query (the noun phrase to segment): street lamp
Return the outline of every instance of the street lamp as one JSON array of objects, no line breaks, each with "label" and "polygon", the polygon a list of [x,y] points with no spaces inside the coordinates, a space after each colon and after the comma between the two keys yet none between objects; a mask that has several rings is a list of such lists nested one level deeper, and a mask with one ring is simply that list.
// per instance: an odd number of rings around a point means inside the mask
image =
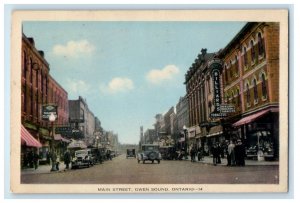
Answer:
[{"label": "street lamp", "polygon": [[185,159],[187,159],[187,128],[184,124],[183,128],[184,134],[184,142],[185,144],[184,145]]},{"label": "street lamp", "polygon": [[49,117],[49,120],[51,124],[52,137],[50,138],[52,138],[51,145],[51,153],[52,151],[51,155],[53,156],[51,156],[52,160],[52,166],[51,171],[56,171],[56,160],[53,160],[54,154],[55,153],[54,150],[54,123],[56,119],[56,117],[52,111]]}]

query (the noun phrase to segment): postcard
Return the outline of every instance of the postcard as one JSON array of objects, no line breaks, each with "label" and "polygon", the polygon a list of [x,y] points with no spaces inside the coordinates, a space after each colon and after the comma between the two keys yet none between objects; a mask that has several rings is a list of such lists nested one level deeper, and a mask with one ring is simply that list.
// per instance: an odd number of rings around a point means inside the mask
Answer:
[{"label": "postcard", "polygon": [[25,11],[17,10],[12,13],[11,46],[11,146],[11,193],[116,193],[120,194],[143,193],[195,193],[288,192],[288,10],[99,10],[55,11],[37,10]]}]

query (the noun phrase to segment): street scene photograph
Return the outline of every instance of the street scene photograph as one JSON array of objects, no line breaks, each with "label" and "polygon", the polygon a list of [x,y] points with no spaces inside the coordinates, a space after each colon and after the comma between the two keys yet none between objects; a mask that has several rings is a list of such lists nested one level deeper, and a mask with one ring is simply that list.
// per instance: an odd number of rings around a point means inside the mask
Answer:
[{"label": "street scene photograph", "polygon": [[[97,192],[202,192],[205,184],[248,185],[254,190],[260,192],[255,186],[271,185],[272,188],[287,182],[287,177],[282,177],[282,155],[288,152],[287,144],[280,141],[287,140],[287,134],[282,134],[282,109],[288,109],[282,102],[281,85],[281,74],[286,72],[280,50],[285,27],[278,21],[252,21],[238,20],[234,21],[166,20],[104,20],[96,18],[92,20],[21,20],[19,37],[21,53],[14,55],[20,57],[20,67],[17,67],[20,80],[19,105],[15,110],[20,112],[20,144],[11,148],[19,148],[16,166],[20,172],[20,185],[60,185],[65,184],[80,185],[95,184]],[[144,187],[140,188],[121,187],[107,188],[106,185],[119,185],[158,185],[151,188]],[[181,187],[163,187],[163,185],[176,185]],[[193,185],[193,187],[183,187],[179,185]]]}]

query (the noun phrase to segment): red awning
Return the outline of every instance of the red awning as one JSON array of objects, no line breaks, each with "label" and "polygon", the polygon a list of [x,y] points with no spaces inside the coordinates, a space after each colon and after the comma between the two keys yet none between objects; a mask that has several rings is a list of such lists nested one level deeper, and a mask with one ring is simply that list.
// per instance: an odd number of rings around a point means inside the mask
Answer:
[{"label": "red awning", "polygon": [[238,127],[238,126],[246,124],[252,122],[262,116],[271,111],[272,112],[279,112],[279,109],[277,108],[273,108],[265,110],[264,110],[251,115],[245,117],[241,119],[235,123],[234,122],[233,127]]},{"label": "red awning", "polygon": [[72,142],[71,141],[63,137],[59,134],[55,134],[54,137],[54,139],[58,141],[62,141],[68,143]]},{"label": "red awning", "polygon": [[42,144],[31,135],[22,124],[21,129],[21,143],[31,147],[42,147]]}]

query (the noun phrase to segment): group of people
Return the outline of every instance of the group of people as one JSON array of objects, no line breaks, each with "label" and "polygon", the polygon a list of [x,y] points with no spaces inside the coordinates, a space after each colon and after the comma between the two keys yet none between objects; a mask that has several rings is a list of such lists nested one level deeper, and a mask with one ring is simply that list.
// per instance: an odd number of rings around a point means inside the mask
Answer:
[{"label": "group of people", "polygon": [[[225,158],[225,154],[226,154],[227,160],[227,166],[245,166],[245,148],[240,139],[239,138],[236,142],[232,140],[229,141],[231,142],[226,142],[226,144],[221,145],[220,143],[216,142],[214,143],[210,149],[210,151],[213,157],[213,163],[214,165],[221,164],[222,160],[221,158]],[[201,161],[203,157],[203,151],[202,147],[199,147],[198,149],[194,146],[192,146],[190,151],[191,161],[192,162],[196,162],[196,157],[198,157],[198,161]]]},{"label": "group of people", "polygon": [[201,147],[198,148],[198,149],[194,146],[193,146],[190,151],[191,161],[192,162],[196,162],[196,158],[197,156],[199,162],[200,161],[203,159],[203,151]]},{"label": "group of people", "polygon": [[228,143],[227,154],[227,166],[245,166],[245,148],[240,139],[239,138],[235,144],[234,141],[231,140],[229,144]]},{"label": "group of people", "polygon": [[32,149],[31,150],[25,153],[24,152],[23,161],[23,167],[25,168],[29,168],[27,167],[36,169],[38,168],[38,164],[39,156],[37,152]]}]

